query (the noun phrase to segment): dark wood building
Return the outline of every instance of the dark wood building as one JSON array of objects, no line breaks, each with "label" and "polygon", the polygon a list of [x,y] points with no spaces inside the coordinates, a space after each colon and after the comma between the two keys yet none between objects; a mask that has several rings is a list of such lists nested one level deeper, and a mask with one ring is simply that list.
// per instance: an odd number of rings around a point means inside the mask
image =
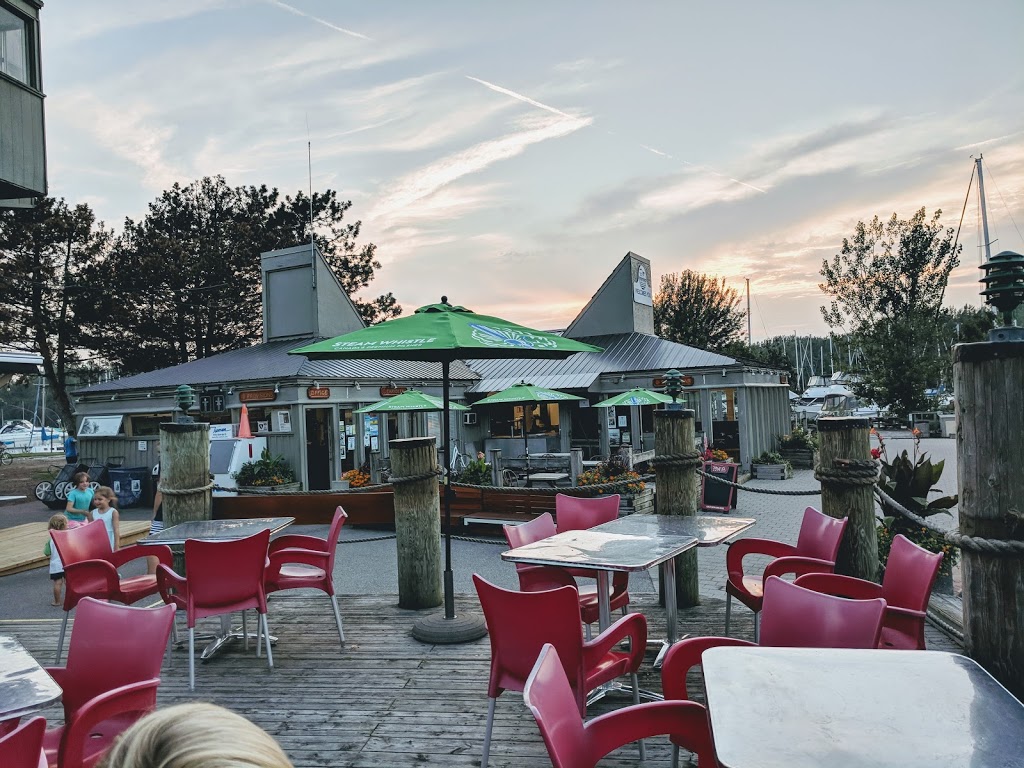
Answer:
[{"label": "dark wood building", "polygon": [[40,0],[0,0],[0,207],[31,207],[36,199],[47,194],[45,135],[39,24],[39,12],[43,4]]}]

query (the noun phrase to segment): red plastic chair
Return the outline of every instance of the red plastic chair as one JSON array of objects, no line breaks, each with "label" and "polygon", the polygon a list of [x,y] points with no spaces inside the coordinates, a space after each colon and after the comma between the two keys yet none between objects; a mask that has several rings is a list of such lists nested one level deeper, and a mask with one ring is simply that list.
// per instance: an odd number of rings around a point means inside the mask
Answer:
[{"label": "red plastic chair", "polygon": [[333,583],[333,573],[336,551],[341,530],[347,519],[347,513],[338,505],[326,539],[303,535],[292,534],[280,536],[269,544],[269,562],[264,579],[266,594],[288,589],[307,588],[319,589],[329,596],[332,604],[342,647],[344,647],[344,635],[342,622]]},{"label": "red plastic chair", "polygon": [[260,615],[260,629],[257,639],[257,656],[261,656],[261,642],[266,639],[268,666],[274,668],[267,624],[267,605],[264,581],[270,532],[266,530],[245,538],[226,541],[211,541],[187,540],[185,546],[186,578],[181,577],[164,564],[158,568],[157,577],[163,599],[185,610],[189,632],[189,674],[190,690],[195,690],[195,624],[198,619],[254,608]]},{"label": "red plastic chair", "polygon": [[[587,692],[628,672],[631,676],[635,702],[639,695],[636,671],[643,660],[647,636],[646,621],[642,614],[631,614],[621,618],[593,640],[585,641],[582,636],[579,603],[575,588],[565,587],[540,592],[520,592],[501,589],[474,573],[473,578],[487,624],[491,647],[491,660],[488,690],[489,706],[481,766],[487,766],[496,700],[503,690],[522,691],[539,652],[546,642],[557,648],[572,689],[577,718],[585,712]],[[630,652],[616,650],[616,646],[627,636],[630,640]]]},{"label": "red plastic chair", "polygon": [[852,577],[835,574],[809,574],[799,577],[795,583],[808,589],[847,598],[860,599],[882,598],[887,602],[878,648],[907,650],[925,650],[924,626],[929,599],[944,554],[930,552],[918,546],[902,535],[897,535],[893,541],[881,585]]},{"label": "red plastic chair", "polygon": [[[542,591],[564,586],[577,586],[582,620],[587,626],[599,620],[599,604],[596,584],[579,587],[573,577],[576,573],[592,578],[597,577],[593,570],[574,569],[515,563],[521,591]],[[515,548],[547,538],[559,532],[550,513],[546,512],[532,520],[518,525],[503,525],[503,531],[509,547]],[[628,603],[628,573],[612,573],[611,610],[624,609]]]},{"label": "red plastic chair", "polygon": [[156,577],[149,574],[120,578],[117,569],[130,562],[152,556],[157,557],[161,563],[170,566],[173,561],[171,549],[160,545],[135,545],[112,551],[106,529],[101,520],[71,529],[49,531],[64,566],[66,583],[63,607],[64,611],[55,662],[60,663],[69,612],[85,597],[115,601],[128,605],[158,592]]},{"label": "red plastic chair", "polygon": [[43,743],[46,721],[41,717],[36,717],[22,724],[0,738],[0,766],[7,768],[46,768],[47,764],[43,748]]},{"label": "red plastic chair", "polygon": [[[806,507],[796,546],[772,540],[755,538],[743,538],[732,543],[727,552],[726,562],[728,577],[726,585],[727,600],[726,604],[725,635],[729,634],[732,597],[736,598],[754,612],[754,643],[758,642],[760,629],[759,615],[762,607],[764,582],[772,575],[794,574],[799,575],[815,572],[831,573],[835,566],[835,561],[847,520],[829,517],[811,507]],[[774,558],[760,575],[749,575],[744,572],[743,559],[749,555],[762,555]]]},{"label": "red plastic chair", "polygon": [[46,730],[44,747],[48,764],[53,768],[88,768],[96,763],[118,735],[142,716],[155,708],[161,664],[167,647],[175,611],[175,607],[136,608],[84,598],[79,604],[71,636],[66,666],[46,669],[63,691],[64,725]]},{"label": "red plastic chair", "polygon": [[[809,590],[771,575],[765,582],[760,646],[769,647],[875,648],[879,638],[886,604],[883,599],[849,600]],[[687,675],[693,667],[700,666],[703,652],[711,647],[734,646],[754,646],[758,644],[730,637],[694,637],[681,640],[668,651],[662,669],[663,692],[666,699],[688,700]],[[674,740],[673,766],[678,766],[678,747],[687,745]]]},{"label": "red plastic chair", "polygon": [[545,644],[524,686],[524,700],[536,719],[554,768],[592,768],[606,755],[630,742],[658,735],[668,735],[691,751],[697,753],[702,768],[716,765],[704,707],[693,702],[673,701],[652,702],[622,708],[584,723],[575,707],[575,697],[556,649],[552,644]]}]

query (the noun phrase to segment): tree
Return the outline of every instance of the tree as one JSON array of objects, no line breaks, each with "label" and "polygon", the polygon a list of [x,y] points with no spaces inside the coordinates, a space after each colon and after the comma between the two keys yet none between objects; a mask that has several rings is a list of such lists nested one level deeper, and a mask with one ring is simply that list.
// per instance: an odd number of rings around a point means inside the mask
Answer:
[{"label": "tree", "polygon": [[863,353],[861,380],[854,387],[856,392],[901,415],[928,407],[924,389],[941,377],[941,361],[937,353],[943,296],[952,270],[958,266],[962,246],[955,243],[953,229],[943,229],[939,223],[941,211],[937,209],[929,221],[923,207],[908,220],[899,220],[895,214],[883,224],[876,216],[869,224],[858,222],[853,238],[844,238],[841,250],[831,261],[823,259],[819,288],[831,297],[830,305],[821,309],[825,322],[848,333]]},{"label": "tree", "polygon": [[660,288],[654,300],[655,329],[659,336],[687,345],[712,351],[720,351],[729,343],[740,339],[746,315],[739,307],[740,297],[736,289],[727,287],[724,278],[711,277],[689,270],[678,273],[670,273],[662,276]]},{"label": "tree", "polygon": [[[343,223],[351,202],[339,202],[333,190],[313,194],[312,201],[302,193],[281,199],[278,191],[265,186],[230,187],[221,176],[204,178],[184,187],[176,184],[151,203],[146,217],[138,222],[126,218],[123,232],[106,256],[90,266],[87,277],[105,299],[101,302],[82,300],[77,306],[86,343],[119,366],[122,373],[136,373],[176,364],[256,343],[262,335],[260,253],[309,241],[311,216],[315,241],[345,290],[351,294],[368,285],[379,267],[373,244],[356,246],[360,223]],[[369,302],[355,302],[365,320],[373,322],[400,314],[401,310],[391,293]]]},{"label": "tree", "polygon": [[69,378],[77,363],[76,350],[80,347],[79,321],[74,308],[78,298],[90,294],[93,300],[101,299],[82,278],[85,266],[105,253],[111,235],[95,217],[88,205],[82,204],[70,208],[63,199],[42,198],[35,207],[0,211],[0,269],[4,277],[5,299],[0,305],[0,342],[18,350],[37,352],[43,359],[42,367],[49,389],[66,430],[75,435],[76,424],[67,390]]}]

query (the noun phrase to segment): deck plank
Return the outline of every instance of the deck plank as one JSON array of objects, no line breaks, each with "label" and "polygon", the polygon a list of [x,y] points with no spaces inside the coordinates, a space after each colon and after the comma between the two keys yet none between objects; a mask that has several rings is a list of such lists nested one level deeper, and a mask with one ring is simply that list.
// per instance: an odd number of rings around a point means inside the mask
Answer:
[{"label": "deck plank", "polygon": [[[49,558],[43,554],[43,548],[48,538],[48,521],[38,521],[0,529],[0,577],[37,568],[49,564]],[[128,521],[122,520],[120,524],[120,542],[122,547],[132,544],[149,533],[150,521]]]},{"label": "deck plank", "polygon": [[[486,691],[490,654],[488,639],[452,646],[419,644],[408,632],[420,612],[398,609],[395,596],[340,596],[347,643],[341,650],[327,599],[283,594],[271,596],[269,616],[270,632],[280,638],[274,649],[275,670],[236,643],[208,662],[196,664],[197,691],[188,691],[187,650],[175,649],[164,664],[158,700],[160,706],[198,700],[215,702],[243,714],[277,738],[297,768],[459,767],[479,765],[487,708]],[[490,764],[498,768],[523,768],[550,764],[536,725],[518,693],[508,692],[498,698]],[[48,664],[55,650],[60,620],[0,621],[0,632],[15,635],[36,658]],[[702,606],[679,611],[680,630],[692,634],[720,634],[724,623],[724,601],[708,599]],[[650,637],[664,637],[666,617],[653,596],[640,596],[632,607],[648,615]],[[672,749],[667,739],[649,739],[647,766],[670,766]],[[661,691],[660,677],[651,667],[655,649],[651,646],[640,674],[641,687]],[[631,744],[602,762],[602,766],[636,766],[637,748]],[[611,696],[588,709],[589,717],[629,704],[627,696]],[[751,637],[752,613],[734,610],[735,636]],[[943,650],[960,650],[942,634],[928,627],[929,648]],[[457,595],[457,610],[479,610],[473,595]],[[43,712],[52,725],[63,719],[59,706]],[[184,638],[183,619],[178,617],[179,634]]]}]

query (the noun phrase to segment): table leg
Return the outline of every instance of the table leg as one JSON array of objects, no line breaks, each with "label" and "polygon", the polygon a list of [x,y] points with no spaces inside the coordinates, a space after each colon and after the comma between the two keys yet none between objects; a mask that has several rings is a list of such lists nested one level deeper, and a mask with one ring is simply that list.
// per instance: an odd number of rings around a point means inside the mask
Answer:
[{"label": "table leg", "polygon": [[[224,614],[220,616],[221,628],[220,634],[214,637],[213,641],[202,651],[200,658],[204,661],[212,657],[226,644],[237,639],[245,637],[255,640],[258,638],[258,632],[252,632],[244,633],[240,627],[233,628],[231,625],[231,614]],[[274,636],[269,636],[269,642],[276,643],[278,637]]]},{"label": "table leg", "polygon": [[661,570],[666,614],[667,634],[667,641],[664,641],[653,665],[655,669],[661,669],[664,657],[668,650],[678,640],[677,629],[677,606],[675,568],[675,558],[669,558],[661,564]]}]

